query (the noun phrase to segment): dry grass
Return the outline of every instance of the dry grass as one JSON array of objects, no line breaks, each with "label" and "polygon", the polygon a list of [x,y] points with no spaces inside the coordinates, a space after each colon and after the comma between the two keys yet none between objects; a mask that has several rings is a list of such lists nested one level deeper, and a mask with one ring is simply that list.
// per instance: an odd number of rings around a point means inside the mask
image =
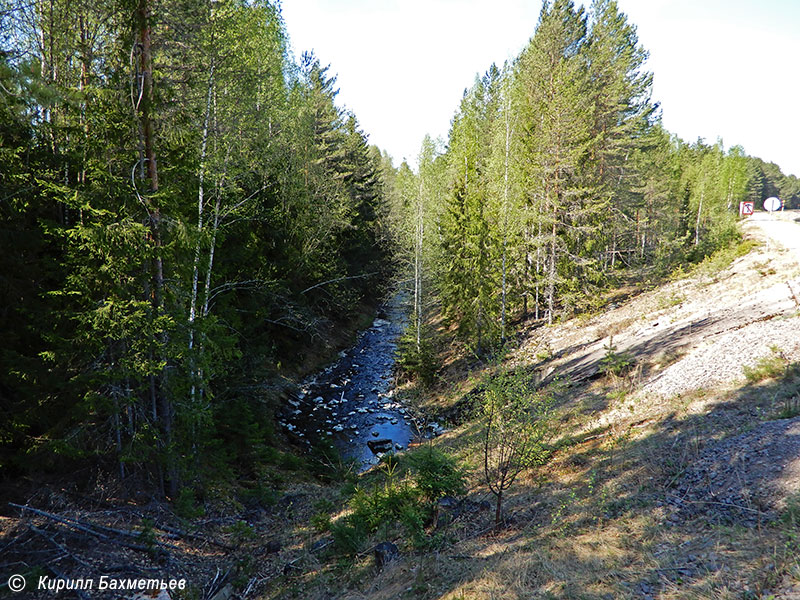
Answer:
[{"label": "dry grass", "polygon": [[[491,510],[461,515],[443,531],[445,543],[431,552],[415,553],[406,549],[401,558],[379,573],[369,555],[348,562],[329,557],[313,572],[288,586],[276,585],[265,598],[344,598],[444,600],[614,599],[657,598],[665,600],[767,598],[800,583],[800,539],[793,520],[760,523],[756,526],[716,525],[700,517],[677,518],[667,499],[685,474],[713,444],[757,424],[753,414],[768,416],[778,406],[762,386],[694,389],[667,399],[655,399],[638,393],[648,378],[686,358],[692,347],[675,344],[641,359],[630,373],[565,384],[556,397],[557,450],[548,465],[518,481],[504,501],[506,526],[493,531]],[[717,286],[730,279],[731,289],[721,292],[732,297],[787,272],[780,265],[776,276],[755,263],[766,260],[763,250],[743,256],[756,245],[748,242],[704,263],[688,278],[640,295],[615,310],[549,328],[534,329],[505,365],[544,370],[570,358],[566,351],[577,352],[602,340],[673,318],[672,312],[697,310],[690,305],[708,295],[718,298]],[[403,393],[419,398],[427,412],[449,409],[490,375],[493,368],[473,361],[460,347],[444,348],[443,380],[425,395],[408,386]],[[457,426],[433,442],[456,456],[472,470],[469,498],[476,501],[493,499],[482,481],[482,421],[478,418]],[[771,393],[778,394],[795,380],[774,383]]]}]

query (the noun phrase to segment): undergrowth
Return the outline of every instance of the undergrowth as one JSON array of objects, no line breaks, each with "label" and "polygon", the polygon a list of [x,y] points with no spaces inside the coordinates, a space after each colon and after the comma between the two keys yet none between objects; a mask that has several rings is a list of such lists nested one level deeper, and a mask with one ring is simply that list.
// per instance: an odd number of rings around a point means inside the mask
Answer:
[{"label": "undergrowth", "polygon": [[356,486],[347,506],[349,513],[332,522],[326,522],[319,512],[311,523],[318,531],[323,524],[330,530],[337,552],[347,556],[353,556],[364,550],[374,538],[394,539],[403,535],[413,549],[422,550],[435,546],[440,540],[440,536],[428,533],[425,528],[432,522],[437,500],[445,495],[461,495],[465,492],[466,472],[453,457],[432,446],[428,445],[399,459],[393,455],[387,456],[367,483]]}]

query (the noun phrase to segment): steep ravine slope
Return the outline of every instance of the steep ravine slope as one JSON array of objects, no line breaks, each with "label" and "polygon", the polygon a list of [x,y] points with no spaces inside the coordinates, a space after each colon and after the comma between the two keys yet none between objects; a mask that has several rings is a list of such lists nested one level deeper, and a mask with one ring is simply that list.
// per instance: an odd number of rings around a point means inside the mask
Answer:
[{"label": "steep ravine slope", "polygon": [[[506,502],[506,528],[492,532],[489,515],[459,515],[450,530],[452,543],[434,554],[409,554],[361,583],[352,580],[340,598],[475,598],[800,598],[800,545],[795,533],[800,485],[800,335],[800,227],[789,213],[777,216],[759,214],[742,225],[743,233],[759,245],[731,262],[709,261],[689,275],[638,295],[591,318],[581,317],[550,327],[531,328],[504,366],[536,372],[543,383],[556,382],[559,448],[549,466],[531,474],[513,488]],[[441,436],[436,442],[473,466],[472,500],[492,498],[481,481],[480,426],[471,420]],[[617,376],[600,373],[602,361],[610,352],[626,356],[631,368]]]}]

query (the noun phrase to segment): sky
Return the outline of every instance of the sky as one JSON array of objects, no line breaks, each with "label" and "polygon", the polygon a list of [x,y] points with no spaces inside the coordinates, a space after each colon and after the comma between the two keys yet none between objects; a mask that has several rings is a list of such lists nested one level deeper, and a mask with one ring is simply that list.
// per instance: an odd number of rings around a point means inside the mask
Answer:
[{"label": "sky", "polygon": [[[330,64],[330,72],[337,75],[338,103],[354,113],[371,143],[389,152],[396,166],[405,158],[414,166],[424,135],[445,138],[463,93],[492,64],[515,59],[534,33],[542,0],[282,0],[282,12],[295,56],[312,49],[323,65]],[[650,53],[646,68],[654,74],[653,99],[661,105],[663,126],[686,141],[722,139],[726,148],[741,144],[747,153],[778,164],[785,173],[800,176],[800,0],[618,0],[618,5],[638,31],[640,44]]]}]

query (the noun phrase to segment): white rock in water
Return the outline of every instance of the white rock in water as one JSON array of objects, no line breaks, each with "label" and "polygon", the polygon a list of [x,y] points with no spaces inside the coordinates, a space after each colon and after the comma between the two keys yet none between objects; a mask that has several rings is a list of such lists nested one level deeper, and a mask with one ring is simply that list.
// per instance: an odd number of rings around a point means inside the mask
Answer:
[{"label": "white rock in water", "polygon": [[395,425],[398,424],[398,419],[396,418],[392,418],[391,420],[391,424]]},{"label": "white rock in water", "polygon": [[338,353],[339,357],[343,358],[347,356],[347,353],[345,351],[341,351]]},{"label": "white rock in water", "polygon": [[380,435],[378,431],[372,431],[372,435],[375,437],[378,437]]},{"label": "white rock in water", "polygon": [[319,404],[324,402],[324,398],[321,396],[316,396],[318,397],[314,398],[314,402]]},{"label": "white rock in water", "polygon": [[335,383],[331,383],[330,386],[330,388],[337,388],[341,387],[339,385]]},{"label": "white rock in water", "polygon": [[359,413],[364,414],[368,412],[366,408],[362,407],[360,408],[358,408],[357,411]]},{"label": "white rock in water", "polygon": [[380,318],[377,318],[373,323],[373,327],[379,328],[391,324],[390,322]]},{"label": "white rock in water", "polygon": [[338,424],[333,427],[333,430],[339,432],[343,431],[344,427],[341,425]]},{"label": "white rock in water", "polygon": [[350,411],[348,414],[348,416],[352,416],[356,414],[356,411]]}]

